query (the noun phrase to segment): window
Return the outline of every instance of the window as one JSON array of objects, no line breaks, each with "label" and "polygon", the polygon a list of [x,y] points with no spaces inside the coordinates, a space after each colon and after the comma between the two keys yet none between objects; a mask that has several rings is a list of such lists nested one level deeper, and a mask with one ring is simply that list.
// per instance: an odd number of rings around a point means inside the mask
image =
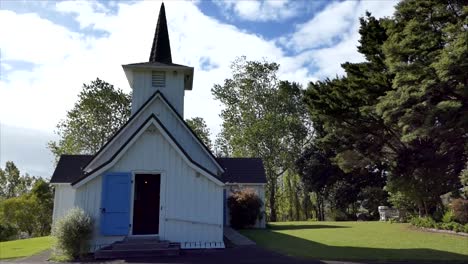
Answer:
[{"label": "window", "polygon": [[165,72],[161,71],[153,71],[152,74],[152,87],[160,88],[164,88],[165,87],[166,77]]}]

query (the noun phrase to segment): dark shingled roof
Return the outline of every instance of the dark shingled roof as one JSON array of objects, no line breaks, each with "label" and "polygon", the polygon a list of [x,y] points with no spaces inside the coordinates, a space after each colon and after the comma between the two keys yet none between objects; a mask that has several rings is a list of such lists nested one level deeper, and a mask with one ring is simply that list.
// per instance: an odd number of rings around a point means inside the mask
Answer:
[{"label": "dark shingled roof", "polygon": [[61,155],[61,156],[54,172],[50,181],[52,183],[70,183],[80,178],[84,175],[83,169],[86,165],[93,157],[93,155]]},{"label": "dark shingled roof", "polygon": [[[218,161],[226,171],[220,178],[223,182],[236,183],[266,183],[266,178],[262,160],[259,158],[217,158]],[[83,169],[88,162],[93,158],[93,155],[62,155],[59,161],[51,179],[51,183],[71,183],[83,177],[84,175]]]},{"label": "dark shingled roof", "polygon": [[189,66],[178,64],[173,63],[155,62],[142,62],[140,63],[134,63],[123,65],[124,66],[143,67],[155,66],[160,67],[180,67],[189,69],[193,69],[194,68]]},{"label": "dark shingled roof", "polygon": [[153,43],[150,55],[149,62],[160,62],[170,64],[172,63],[171,51],[170,47],[170,43],[167,24],[166,18],[165,11],[164,3],[162,3],[160,9],[159,15],[156,27]]},{"label": "dark shingled roof", "polygon": [[226,183],[266,183],[266,177],[264,168],[263,163],[261,158],[217,158],[218,161],[225,170],[225,173],[221,176],[221,180]]}]

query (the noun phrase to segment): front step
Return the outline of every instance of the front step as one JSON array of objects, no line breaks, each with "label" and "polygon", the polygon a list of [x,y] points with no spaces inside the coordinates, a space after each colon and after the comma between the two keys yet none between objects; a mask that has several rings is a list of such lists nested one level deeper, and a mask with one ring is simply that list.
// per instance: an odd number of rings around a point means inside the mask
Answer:
[{"label": "front step", "polygon": [[130,239],[132,240],[125,239],[124,241],[120,241],[116,242],[109,246],[100,249],[96,251],[94,255],[95,259],[109,259],[128,258],[147,257],[170,256],[176,256],[180,254],[180,243],[171,243],[168,241],[159,241],[155,239]]}]

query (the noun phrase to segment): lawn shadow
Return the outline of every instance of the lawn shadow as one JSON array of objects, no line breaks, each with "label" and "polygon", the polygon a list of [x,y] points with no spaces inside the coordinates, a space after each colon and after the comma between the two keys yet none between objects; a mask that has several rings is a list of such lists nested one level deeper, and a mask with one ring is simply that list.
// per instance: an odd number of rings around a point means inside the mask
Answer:
[{"label": "lawn shadow", "polygon": [[257,245],[291,256],[297,256],[301,258],[328,260],[335,260],[339,261],[343,260],[354,261],[389,261],[393,262],[398,261],[405,261],[440,263],[468,263],[468,255],[464,255],[455,253],[425,248],[403,249],[370,248],[360,247],[338,246],[331,246],[300,238],[271,230],[265,230],[266,234],[257,240]]},{"label": "lawn shadow", "polygon": [[327,225],[313,224],[301,224],[299,225],[267,225],[268,227],[268,229],[275,230],[289,230],[308,229],[323,229],[330,228],[328,229],[337,228],[350,228],[347,226]]}]

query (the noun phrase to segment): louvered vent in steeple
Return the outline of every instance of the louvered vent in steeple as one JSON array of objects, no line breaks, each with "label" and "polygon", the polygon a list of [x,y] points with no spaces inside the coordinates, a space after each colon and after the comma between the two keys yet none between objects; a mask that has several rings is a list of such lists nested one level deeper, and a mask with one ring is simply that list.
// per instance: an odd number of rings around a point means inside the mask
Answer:
[{"label": "louvered vent in steeple", "polygon": [[166,85],[166,76],[164,71],[152,71],[152,87],[159,88],[164,88]]}]

